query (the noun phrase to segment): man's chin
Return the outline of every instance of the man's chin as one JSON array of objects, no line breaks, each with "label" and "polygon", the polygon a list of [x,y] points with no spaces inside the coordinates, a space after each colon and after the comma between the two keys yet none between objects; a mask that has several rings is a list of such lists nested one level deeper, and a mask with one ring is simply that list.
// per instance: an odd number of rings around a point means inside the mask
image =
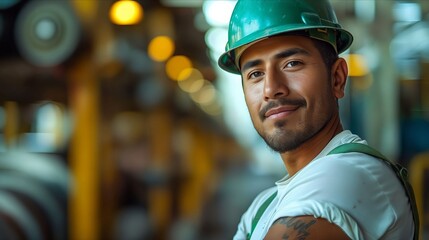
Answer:
[{"label": "man's chin", "polygon": [[296,149],[303,143],[299,141],[296,141],[297,138],[283,133],[282,136],[271,135],[270,137],[263,137],[264,140],[269,147],[274,151],[279,153],[283,153],[295,150]]}]

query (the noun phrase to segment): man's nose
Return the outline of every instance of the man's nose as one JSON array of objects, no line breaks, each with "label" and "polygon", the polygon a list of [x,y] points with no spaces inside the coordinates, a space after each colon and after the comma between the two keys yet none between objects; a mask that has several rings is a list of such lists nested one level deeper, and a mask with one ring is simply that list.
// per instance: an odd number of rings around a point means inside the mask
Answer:
[{"label": "man's nose", "polygon": [[282,72],[281,70],[275,69],[271,69],[266,72],[266,76],[264,84],[264,99],[267,100],[274,99],[286,96],[289,94],[288,82],[286,77]]}]

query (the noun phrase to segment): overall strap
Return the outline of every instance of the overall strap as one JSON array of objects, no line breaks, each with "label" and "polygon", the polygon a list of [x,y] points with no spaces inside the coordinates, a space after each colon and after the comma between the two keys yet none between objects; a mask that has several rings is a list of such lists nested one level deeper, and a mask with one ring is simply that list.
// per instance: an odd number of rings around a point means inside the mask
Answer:
[{"label": "overall strap", "polygon": [[[418,240],[419,234],[419,220],[418,213],[413,190],[411,186],[408,181],[408,173],[406,169],[399,164],[392,162],[379,152],[373,148],[365,144],[357,143],[347,143],[337,147],[330,151],[327,155],[343,153],[356,152],[363,153],[374,157],[382,160],[393,169],[398,178],[402,184],[404,188],[409,199],[410,204],[413,215],[414,225],[415,229],[414,234],[414,240]],[[270,197],[265,200],[258,210],[255,216],[252,220],[251,232],[247,234],[247,240],[251,239],[251,237],[262,215],[277,195],[277,191],[275,191]]]},{"label": "overall strap", "polygon": [[260,219],[262,215],[265,211],[266,209],[271,203],[277,195],[277,191],[276,191],[268,198],[267,198],[259,208],[255,216],[252,220],[252,224],[250,233],[247,234],[247,238],[248,240],[250,239],[252,235],[254,230],[255,230],[256,226]]},{"label": "overall strap", "polygon": [[406,168],[397,163],[391,161],[379,152],[373,148],[365,144],[357,143],[347,143],[337,147],[327,154],[333,154],[353,152],[358,152],[367,154],[379,159],[383,160],[387,165],[391,167],[400,181],[403,186],[409,200],[413,216],[414,224],[414,240],[418,240],[419,234],[419,217],[413,189],[408,180],[408,172]]}]

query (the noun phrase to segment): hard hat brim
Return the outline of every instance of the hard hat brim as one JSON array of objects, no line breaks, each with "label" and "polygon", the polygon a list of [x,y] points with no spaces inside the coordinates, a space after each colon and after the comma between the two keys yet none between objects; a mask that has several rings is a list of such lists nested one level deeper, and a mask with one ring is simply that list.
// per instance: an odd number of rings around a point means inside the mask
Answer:
[{"label": "hard hat brim", "polygon": [[[218,66],[222,69],[228,72],[235,74],[241,74],[239,67],[235,64],[238,60],[235,55],[235,51],[237,48],[263,40],[263,38],[268,38],[267,36],[271,37],[283,34],[289,33],[293,36],[293,32],[301,32],[307,29],[315,29],[313,27],[304,28],[300,27],[295,29],[289,29],[289,31],[284,31],[284,29],[273,30],[272,32],[262,36],[257,37],[250,35],[244,38],[237,42],[235,46],[224,53],[219,57],[218,62]],[[341,28],[331,27],[333,28],[325,27],[326,28],[331,29],[338,32],[336,47],[338,54],[340,54],[347,50],[351,45],[353,41],[353,37],[351,33]],[[316,39],[315,37],[308,36],[308,37]],[[253,41],[249,41],[250,38]]]}]

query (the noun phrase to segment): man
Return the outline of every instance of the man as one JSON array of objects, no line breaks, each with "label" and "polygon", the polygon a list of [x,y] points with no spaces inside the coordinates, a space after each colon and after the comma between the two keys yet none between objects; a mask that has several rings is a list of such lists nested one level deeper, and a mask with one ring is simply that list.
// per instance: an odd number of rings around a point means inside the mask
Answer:
[{"label": "man", "polygon": [[[245,100],[255,129],[271,148],[280,153],[288,174],[273,187],[259,194],[241,219],[235,239],[410,239],[417,236],[418,219],[416,214],[412,192],[397,166],[381,159],[381,155],[367,146],[366,142],[342,127],[339,115],[338,100],[343,97],[348,71],[346,60],[337,56],[351,46],[353,36],[338,24],[334,11],[327,0],[239,0],[231,17],[226,52],[219,58],[219,66],[230,73],[241,74]],[[353,146],[346,149],[336,147],[343,146]]]}]

